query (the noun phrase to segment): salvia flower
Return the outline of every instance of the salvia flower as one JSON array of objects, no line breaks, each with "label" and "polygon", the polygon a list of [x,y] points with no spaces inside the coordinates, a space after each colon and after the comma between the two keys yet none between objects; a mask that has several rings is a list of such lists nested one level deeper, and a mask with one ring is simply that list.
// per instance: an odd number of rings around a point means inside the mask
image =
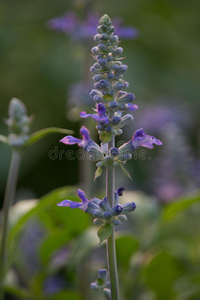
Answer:
[{"label": "salvia flower", "polygon": [[81,112],[80,115],[83,119],[84,118],[92,117],[93,120],[97,123],[101,125],[105,125],[109,124],[109,119],[106,113],[106,109],[104,105],[101,103],[100,102],[97,106],[97,114],[88,114],[84,111]]},{"label": "salvia flower", "polygon": [[77,202],[69,200],[64,200],[56,205],[59,206],[64,206],[69,207],[73,209],[74,208],[78,208],[84,211],[86,211],[86,210],[88,206],[89,201],[86,197],[85,194],[82,190],[78,189],[77,192],[78,196],[81,200],[81,202]]},{"label": "salvia flower", "polygon": [[[79,144],[77,145],[83,148],[88,152],[92,154],[93,153],[94,155],[90,157],[92,158],[91,159],[96,161],[104,158],[102,150],[99,146],[99,145],[94,142],[90,137],[89,132],[86,127],[82,126],[80,130],[80,132],[83,138],[82,140],[74,137],[70,135],[65,137],[59,141],[65,144],[70,145]],[[94,157],[95,154],[96,155],[95,158]]]},{"label": "salvia flower", "polygon": [[152,136],[148,135],[147,136],[142,128],[135,132],[131,140],[128,142],[122,145],[119,149],[119,153],[121,154],[126,153],[130,153],[140,146],[142,146],[151,149],[153,148],[153,144],[158,145],[162,145],[162,142],[158,139]]}]

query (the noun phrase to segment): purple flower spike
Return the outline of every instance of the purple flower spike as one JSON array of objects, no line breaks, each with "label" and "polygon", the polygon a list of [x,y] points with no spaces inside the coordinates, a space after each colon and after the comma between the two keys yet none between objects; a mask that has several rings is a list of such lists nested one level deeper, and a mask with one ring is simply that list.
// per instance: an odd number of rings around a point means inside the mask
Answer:
[{"label": "purple flower spike", "polygon": [[134,149],[135,149],[140,146],[142,146],[151,149],[153,148],[153,144],[158,145],[162,145],[162,142],[154,137],[149,135],[146,135],[143,129],[141,128],[135,132],[131,142]]},{"label": "purple flower spike", "polygon": [[81,202],[77,202],[69,200],[64,200],[56,205],[58,206],[62,206],[69,207],[73,209],[74,208],[78,208],[84,211],[86,211],[88,207],[89,200],[86,198],[85,194],[82,190],[78,189],[77,192],[78,195],[81,200]]}]

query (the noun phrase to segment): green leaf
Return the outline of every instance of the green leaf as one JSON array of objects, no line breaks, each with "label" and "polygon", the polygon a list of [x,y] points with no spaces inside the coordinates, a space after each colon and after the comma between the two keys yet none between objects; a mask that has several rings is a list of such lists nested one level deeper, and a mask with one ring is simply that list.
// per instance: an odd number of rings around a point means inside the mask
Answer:
[{"label": "green leaf", "polygon": [[124,167],[121,163],[120,166],[124,174],[132,181],[132,179],[129,173]]},{"label": "green leaf", "polygon": [[107,224],[100,226],[98,230],[97,234],[100,240],[100,243],[98,244],[100,244],[105,240],[108,238],[109,238],[112,233],[113,228],[111,224],[107,223]]},{"label": "green leaf", "polygon": [[174,285],[180,278],[181,272],[180,261],[168,253],[166,252],[160,252],[154,257],[150,260],[146,266],[143,271],[143,277],[145,281],[145,284],[153,290],[156,296],[156,299],[169,300],[173,300],[176,298],[175,295]]},{"label": "green leaf", "polygon": [[95,173],[94,180],[94,181],[99,177],[101,176],[102,172],[102,168],[100,167],[98,167]]},{"label": "green leaf", "polygon": [[70,236],[75,236],[73,235],[78,234],[83,231],[88,227],[90,223],[90,219],[89,215],[77,209],[73,210],[69,208],[63,207],[58,207],[57,204],[58,203],[65,199],[69,199],[73,201],[77,201],[81,200],[76,196],[76,190],[72,187],[62,187],[51,192],[41,198],[37,205],[20,218],[18,222],[11,228],[9,235],[9,240],[11,244],[18,233],[24,228],[26,223],[30,218],[34,217],[38,217],[42,216],[41,221],[44,219],[43,215],[46,214],[46,217],[49,217],[49,222],[51,222],[54,229],[55,224],[60,224],[68,229],[68,233],[70,233]]},{"label": "green leaf", "polygon": [[116,249],[119,265],[124,268],[128,268],[132,255],[139,249],[139,240],[134,237],[130,235],[121,235],[116,237]]},{"label": "green leaf", "polygon": [[72,248],[69,259],[68,263],[69,267],[76,268],[81,265],[82,262],[89,257],[90,253],[96,248],[97,248],[99,240],[98,239],[96,232],[96,228],[92,227],[91,227],[86,230],[79,236],[74,239],[73,242]]},{"label": "green leaf", "polygon": [[22,148],[22,150],[23,150],[29,146],[33,144],[41,139],[46,136],[53,133],[70,134],[74,133],[73,132],[73,131],[65,129],[63,129],[55,127],[50,127],[48,128],[47,128],[37,131],[30,135],[29,139],[27,141]]},{"label": "green leaf", "polygon": [[0,141],[6,144],[6,145],[10,145],[9,142],[8,138],[6,136],[0,135]]},{"label": "green leaf", "polygon": [[168,221],[172,219],[178,215],[180,213],[186,210],[192,205],[197,202],[200,202],[200,194],[196,194],[196,195],[186,197],[182,197],[178,199],[177,198],[177,202],[174,202],[165,207],[162,218],[163,218],[164,221]]},{"label": "green leaf", "polygon": [[69,291],[62,291],[60,292],[55,294],[55,295],[48,296],[44,299],[53,300],[65,300],[63,299],[68,300],[81,300],[82,298],[77,292],[68,290]]},{"label": "green leaf", "polygon": [[102,133],[101,133],[99,137],[100,139],[103,143],[107,143],[111,141],[113,134],[112,133],[104,132]]},{"label": "green leaf", "polygon": [[67,230],[55,230],[54,228],[54,232],[51,231],[50,235],[46,238],[40,248],[40,256],[43,263],[44,264],[50,263],[49,262],[49,261],[52,255],[56,250],[65,245],[66,245],[69,239],[68,232],[65,231]]}]

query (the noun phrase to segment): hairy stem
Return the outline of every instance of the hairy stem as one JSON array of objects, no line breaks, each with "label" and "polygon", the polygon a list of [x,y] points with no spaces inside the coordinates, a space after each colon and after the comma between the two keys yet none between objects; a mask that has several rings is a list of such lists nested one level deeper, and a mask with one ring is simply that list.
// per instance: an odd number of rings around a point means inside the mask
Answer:
[{"label": "hairy stem", "polygon": [[20,159],[21,157],[19,152],[15,151],[14,151],[12,155],[9,171],[6,188],[4,200],[3,204],[2,217],[3,222],[2,223],[2,236],[0,250],[0,300],[4,300],[4,290],[3,286],[4,282],[6,265],[7,241],[8,223],[9,209],[13,203],[14,201],[18,176],[20,163]]},{"label": "hairy stem", "polygon": [[[107,255],[108,267],[110,276],[111,292],[111,296],[112,300],[118,300],[119,298],[119,290],[118,277],[117,264],[116,255],[115,242],[114,229],[113,227],[111,236],[107,239]],[[106,169],[106,194],[111,207],[114,205],[114,201],[115,183],[115,170],[113,166],[109,165]],[[109,144],[109,148],[114,147],[115,145],[115,137],[113,136],[112,140]]]}]

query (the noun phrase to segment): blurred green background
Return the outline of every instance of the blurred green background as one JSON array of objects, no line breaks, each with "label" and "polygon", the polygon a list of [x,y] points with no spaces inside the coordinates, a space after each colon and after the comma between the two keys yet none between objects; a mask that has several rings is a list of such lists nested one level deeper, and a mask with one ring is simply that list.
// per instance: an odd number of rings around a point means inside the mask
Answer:
[{"label": "blurred green background", "polygon": [[[147,152],[147,159],[128,162],[127,167],[133,178],[133,183],[120,174],[121,182],[129,191],[126,198],[137,202],[138,208],[129,221],[117,234],[119,265],[123,299],[158,300],[200,300],[199,252],[199,214],[200,208],[198,191],[200,174],[200,103],[199,99],[200,91],[200,21],[199,16],[200,4],[199,0],[137,0],[109,1],[93,1],[95,9],[99,14],[108,13],[110,17],[119,16],[124,19],[124,24],[136,27],[141,34],[136,40],[122,40],[121,45],[124,49],[125,63],[129,68],[124,77],[130,84],[129,91],[135,94],[139,110],[134,113],[134,122],[122,139],[129,140],[136,129],[143,126],[146,132],[163,140],[163,146]],[[78,137],[80,122],[68,121],[66,108],[67,94],[72,83],[80,81],[83,73],[85,53],[83,47],[72,41],[69,36],[49,30],[46,25],[49,20],[73,10],[74,1],[53,0],[7,1],[2,0],[0,4],[0,121],[0,133],[7,135],[7,128],[3,121],[7,117],[8,103],[13,96],[22,100],[28,108],[29,115],[34,115],[31,131],[53,126],[72,129]],[[103,246],[94,251],[98,243],[95,232],[90,227],[92,222],[88,215],[78,211],[61,210],[55,206],[57,202],[67,198],[75,200],[75,188],[62,188],[43,198],[39,201],[20,204],[14,208],[11,220],[10,245],[10,260],[13,266],[9,274],[8,299],[15,299],[14,294],[20,299],[84,300],[93,299],[96,295],[86,289],[91,281],[95,280],[97,269],[105,266],[105,250]],[[50,159],[48,153],[58,147],[58,151],[65,149],[59,142],[60,136],[52,135],[39,142],[26,151],[23,156],[17,191],[17,199],[38,198],[57,188],[67,185],[79,185],[80,160]],[[0,143],[0,186],[1,204],[3,198],[11,153],[9,149]],[[36,247],[30,250],[30,242]],[[102,185],[97,182],[95,189]],[[36,207],[27,213],[32,206]],[[175,200],[172,204],[167,200]]]}]

